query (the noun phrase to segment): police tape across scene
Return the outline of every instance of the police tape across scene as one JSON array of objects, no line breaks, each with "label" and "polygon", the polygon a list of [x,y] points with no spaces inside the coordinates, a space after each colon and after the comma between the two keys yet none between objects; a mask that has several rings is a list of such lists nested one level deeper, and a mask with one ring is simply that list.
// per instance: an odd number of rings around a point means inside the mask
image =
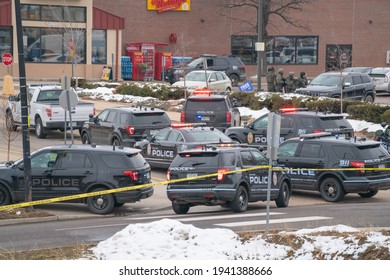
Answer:
[{"label": "police tape across scene", "polygon": [[[106,190],[102,191],[91,192],[82,194],[66,196],[55,198],[25,202],[15,204],[0,206],[0,211],[15,209],[32,206],[52,203],[66,201],[81,198],[85,198],[100,195],[108,194],[139,189],[146,187],[161,185],[165,185],[171,183],[176,183],[188,181],[205,178],[214,177],[223,174],[230,174],[255,170],[264,169],[268,169],[271,167],[268,165],[265,165],[248,168],[228,171],[224,171],[217,173],[207,174],[194,177],[170,180],[139,185]],[[326,168],[320,169],[296,168],[292,168],[273,167],[271,171],[280,172],[284,172],[288,174],[300,174],[305,175],[314,174],[315,171],[341,171],[339,170],[348,171],[372,171],[376,170],[385,171],[390,171],[390,168]]]}]

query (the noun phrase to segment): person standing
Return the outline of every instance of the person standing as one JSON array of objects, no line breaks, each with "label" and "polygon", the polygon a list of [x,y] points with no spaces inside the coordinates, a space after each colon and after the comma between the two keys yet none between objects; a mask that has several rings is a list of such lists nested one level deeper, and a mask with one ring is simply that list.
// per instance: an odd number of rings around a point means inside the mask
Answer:
[{"label": "person standing", "polygon": [[285,78],[283,77],[284,71],[284,69],[280,68],[276,77],[276,86],[275,88],[276,92],[280,92],[284,93],[285,91]]},{"label": "person standing", "polygon": [[289,72],[289,74],[285,81],[286,85],[286,92],[289,93],[293,93],[295,91],[297,83],[297,81],[294,76],[294,72]]},{"label": "person standing", "polygon": [[308,83],[307,76],[306,78],[306,73],[304,72],[300,72],[300,75],[298,79],[297,79],[298,81],[297,88],[303,88],[307,87]]},{"label": "person standing", "polygon": [[275,86],[276,88],[276,76],[274,72],[274,68],[272,67],[271,66],[268,70],[266,77],[267,82],[267,86],[268,92],[274,92],[276,91]]}]

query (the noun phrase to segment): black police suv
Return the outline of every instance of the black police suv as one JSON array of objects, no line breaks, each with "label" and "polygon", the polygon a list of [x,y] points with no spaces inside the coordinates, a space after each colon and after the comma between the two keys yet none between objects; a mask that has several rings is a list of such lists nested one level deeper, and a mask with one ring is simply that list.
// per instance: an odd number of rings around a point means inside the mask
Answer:
[{"label": "black police suv", "polygon": [[206,126],[200,123],[194,124],[176,123],[171,125],[171,127],[165,128],[154,135],[135,143],[134,148],[140,149],[142,154],[144,157],[152,167],[164,168],[168,168],[179,151],[199,147],[208,143],[236,143],[218,129]]},{"label": "black police suv", "polygon": [[[31,154],[32,190],[32,200],[48,199],[114,189],[151,183],[151,168],[137,149],[90,145],[56,145],[37,150]],[[134,190],[105,194],[65,201],[66,202],[85,203],[91,212],[97,214],[106,214],[111,212],[114,207],[122,206],[124,203],[135,202],[153,195],[153,187],[143,187]],[[24,177],[24,164],[22,159],[15,162],[8,162],[0,165],[0,205],[6,205],[24,200],[25,196]]]},{"label": "black police suv", "polygon": [[138,106],[136,107],[116,107],[104,109],[100,114],[95,117],[91,115],[89,121],[85,122],[81,131],[81,140],[83,144],[90,144],[92,143],[106,145],[127,146],[132,147],[134,143],[143,139],[144,135],[151,135],[156,133],[160,130],[171,125],[171,121],[165,111],[155,108]]},{"label": "black police suv", "polygon": [[[172,202],[172,208],[176,214],[186,214],[192,206],[205,205],[209,206],[220,205],[229,207],[235,212],[246,212],[249,202],[267,201],[268,174],[268,161],[256,148],[236,146],[238,145],[210,146],[206,146],[202,149],[195,149],[183,151],[178,153],[168,170],[167,180],[194,178],[189,181],[185,181],[173,183],[168,183],[167,190],[167,196]],[[278,207],[287,207],[288,205],[291,193],[291,183],[286,175],[278,171],[277,173],[272,173],[272,179],[270,193],[270,199],[275,201]],[[200,177],[208,174],[218,174],[211,177]],[[260,167],[265,165],[265,168],[256,169],[253,167]],[[233,173],[225,174],[230,171],[236,171]],[[253,168],[253,170],[244,170],[247,168]]]},{"label": "black police suv", "polygon": [[231,56],[204,55],[203,55],[191,61],[184,66],[180,65],[174,66],[166,70],[165,80],[170,82],[172,84],[178,81],[188,73],[192,71],[197,70],[205,69],[216,71],[224,71],[231,81],[233,86],[237,86],[239,82],[246,80],[246,67],[242,61],[239,57]]},{"label": "black police suv", "polygon": [[[310,112],[305,108],[283,108],[276,113],[281,115],[280,141],[282,142],[290,138],[298,136],[302,134],[306,134],[324,132],[330,132],[334,134],[344,134],[348,136],[353,136],[353,128],[346,118],[341,114],[337,114],[322,112]],[[267,141],[268,113],[242,127],[233,127],[229,128],[224,132],[232,139],[241,143],[248,143],[255,146],[266,147]]]},{"label": "black police suv", "polygon": [[198,91],[187,98],[183,105],[183,109],[181,113],[181,122],[186,123],[195,123],[200,122],[205,123],[209,126],[215,127],[222,131],[223,131],[232,126],[239,126],[241,123],[241,116],[238,107],[237,101],[234,99],[231,100],[229,94],[215,94],[210,91]]},{"label": "black police suv", "polygon": [[277,158],[278,165],[282,167],[284,172],[290,177],[293,190],[307,190],[320,192],[323,199],[329,202],[336,202],[342,200],[345,195],[349,193],[356,193],[365,198],[371,197],[377,194],[379,190],[383,190],[390,189],[390,172],[382,169],[390,167],[390,155],[382,146],[378,141],[368,141],[354,137],[332,136],[328,133],[321,133],[319,134],[310,134],[288,140],[282,143],[278,149]]},{"label": "black police suv", "polygon": [[367,73],[355,72],[344,72],[332,71],[323,73],[314,78],[305,88],[300,88],[296,89],[295,93],[304,95],[322,97],[339,98],[342,96],[343,99],[363,101],[373,103],[376,97],[375,84]]}]

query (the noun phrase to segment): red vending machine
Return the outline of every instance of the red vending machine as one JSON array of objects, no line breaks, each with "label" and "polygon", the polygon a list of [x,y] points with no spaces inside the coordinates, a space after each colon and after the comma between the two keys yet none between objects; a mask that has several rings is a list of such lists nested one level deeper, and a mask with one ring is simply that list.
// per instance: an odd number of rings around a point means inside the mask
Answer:
[{"label": "red vending machine", "polygon": [[156,52],[155,61],[155,65],[154,78],[157,80],[164,80],[165,70],[171,67],[172,67],[172,53],[168,52]]},{"label": "red vending machine", "polygon": [[143,53],[141,52],[135,51],[132,51],[128,52],[128,57],[129,55],[133,66],[132,71],[132,80],[137,80],[135,81],[144,80],[143,65],[144,64],[143,59]]}]

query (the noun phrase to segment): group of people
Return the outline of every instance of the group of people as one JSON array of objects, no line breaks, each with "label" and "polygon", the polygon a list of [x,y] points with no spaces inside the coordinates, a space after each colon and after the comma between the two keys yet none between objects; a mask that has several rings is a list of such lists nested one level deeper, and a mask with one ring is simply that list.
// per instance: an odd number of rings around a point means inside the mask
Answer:
[{"label": "group of people", "polygon": [[294,78],[294,72],[289,72],[289,75],[286,77],[284,77],[284,69],[280,68],[277,74],[275,74],[274,68],[270,67],[267,72],[266,78],[267,82],[267,87],[269,92],[276,92],[293,93],[297,88],[306,87],[308,83],[307,77],[305,72],[301,72],[298,78]]}]

